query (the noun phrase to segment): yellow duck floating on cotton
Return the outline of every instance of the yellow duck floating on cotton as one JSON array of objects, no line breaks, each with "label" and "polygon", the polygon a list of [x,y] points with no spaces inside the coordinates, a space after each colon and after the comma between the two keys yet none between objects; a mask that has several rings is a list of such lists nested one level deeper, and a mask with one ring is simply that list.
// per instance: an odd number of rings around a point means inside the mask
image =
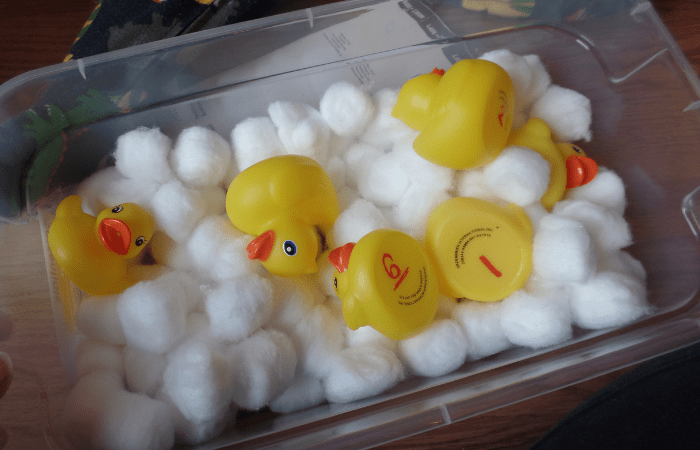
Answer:
[{"label": "yellow duck floating on cotton", "polygon": [[140,253],[151,238],[154,231],[154,220],[141,206],[131,203],[127,203],[103,210],[97,217],[84,213],[81,208],[81,198],[75,194],[66,198],[58,205],[55,218],[49,229],[48,240],[51,251],[58,265],[73,283],[85,292],[94,296],[117,294],[139,281],[132,268],[134,258]]},{"label": "yellow duck floating on cotton", "polygon": [[511,79],[505,70],[496,64],[486,60],[473,59],[456,62],[448,71],[436,69],[430,73],[417,76],[405,83],[401,89],[392,115],[420,133],[414,141],[413,148],[421,157],[439,165],[459,170],[481,166],[493,160],[505,146],[512,127],[514,107],[514,91]]},{"label": "yellow duck floating on cotton", "polygon": [[256,236],[247,247],[249,259],[258,259],[270,273],[282,276],[293,276],[318,272],[317,258],[325,248],[325,239],[339,213],[337,200],[332,181],[319,164],[311,158],[297,155],[284,155],[264,160],[242,171],[230,184],[226,198],[226,211],[233,225],[242,231]]},{"label": "yellow duck floating on cotton", "polygon": [[381,229],[368,233],[356,243],[349,243],[330,252],[329,261],[334,265],[333,286],[343,305],[343,316],[348,327],[353,330],[368,325],[390,338],[396,340],[406,339],[420,332],[432,322],[438,306],[438,287],[433,267],[426,254],[418,242],[409,235],[395,230]]},{"label": "yellow duck floating on cotton", "polygon": [[394,230],[382,229],[371,232],[360,239],[357,244],[348,243],[331,251],[328,258],[335,268],[332,282],[336,293],[342,301],[343,316],[348,327],[353,330],[368,325],[390,338],[401,341],[420,332],[432,323],[437,309],[438,295],[487,302],[502,300],[523,286],[531,274],[533,228],[525,211],[512,203],[505,207],[477,198],[455,197],[437,206],[428,219],[424,246],[407,234]]},{"label": "yellow duck floating on cotton", "polygon": [[474,59],[458,61],[447,71],[436,69],[430,73],[417,76],[405,83],[400,91],[392,115],[420,133],[414,141],[413,148],[421,157],[439,165],[459,170],[482,166],[494,160],[506,146],[516,145],[530,148],[541,154],[550,164],[550,183],[547,191],[540,201],[548,210],[563,197],[565,190],[588,183],[595,177],[598,169],[596,163],[585,155],[582,149],[574,144],[553,142],[551,132],[545,121],[536,118],[530,119],[521,129],[511,132],[513,113],[513,88],[509,75],[497,64],[483,60]]}]

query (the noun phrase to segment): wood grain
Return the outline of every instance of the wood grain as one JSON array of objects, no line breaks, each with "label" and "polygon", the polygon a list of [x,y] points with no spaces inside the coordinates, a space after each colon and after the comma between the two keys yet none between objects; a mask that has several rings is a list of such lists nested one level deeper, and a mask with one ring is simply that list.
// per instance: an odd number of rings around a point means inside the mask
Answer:
[{"label": "wood grain", "polygon": [[[6,396],[0,403],[0,448],[7,442],[7,448],[46,448],[46,441],[40,430],[47,420],[36,413],[42,388],[48,387],[51,395],[61,398],[66,394],[59,368],[58,350],[50,306],[38,224],[34,219],[28,226],[11,228],[0,224],[0,297],[5,312],[20,320],[29,318],[30,327],[18,330],[7,341],[0,343],[0,349],[11,354],[21,369]],[[577,405],[629,369],[624,369],[431,431],[380,446],[381,449],[490,449],[523,448],[531,445]],[[71,44],[95,6],[95,0],[27,0],[0,2],[0,83],[25,72],[63,61]],[[700,2],[693,0],[657,0],[652,3],[695,70],[700,74]],[[298,0],[285,3],[279,2],[264,10],[264,14],[279,13],[326,3],[330,1]],[[24,404],[14,409],[7,409],[4,405],[15,405],[25,397],[27,390],[36,391],[36,404]],[[55,420],[61,405],[51,404],[48,419]]]}]

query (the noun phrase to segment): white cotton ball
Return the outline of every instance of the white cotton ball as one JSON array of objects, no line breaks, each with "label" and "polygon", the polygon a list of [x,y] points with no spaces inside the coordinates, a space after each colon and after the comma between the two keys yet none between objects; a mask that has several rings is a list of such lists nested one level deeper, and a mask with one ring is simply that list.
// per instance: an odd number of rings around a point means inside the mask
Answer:
[{"label": "white cotton ball", "polygon": [[269,105],[268,112],[272,121],[278,130],[278,135],[287,153],[307,156],[324,165],[328,156],[330,133],[330,129],[319,112],[310,106],[305,104],[282,101],[277,101]]},{"label": "white cotton ball", "polygon": [[351,187],[357,187],[359,181],[363,175],[373,163],[385,153],[378,148],[368,144],[358,143],[350,146],[342,156],[346,164],[347,173],[346,178],[346,183]]},{"label": "white cotton ball", "polygon": [[361,174],[357,181],[358,190],[362,197],[372,202],[378,206],[389,206],[397,204],[402,196],[406,191],[410,184],[409,175],[403,170],[401,162],[396,156],[393,151],[379,157]]},{"label": "white cotton ball", "polygon": [[387,228],[390,224],[388,220],[380,210],[370,201],[363,199],[358,199],[339,215],[334,225],[333,232],[334,239],[337,245],[341,246],[349,242],[357,242],[364,236],[370,232],[382,228]]},{"label": "white cotton ball", "polygon": [[540,154],[526,147],[511,146],[505,148],[496,159],[484,168],[484,179],[490,191],[494,193],[499,197],[507,201],[523,207],[538,201],[547,190],[550,176],[550,165]]},{"label": "white cotton ball", "polygon": [[203,442],[219,434],[229,419],[232,390],[231,372],[227,361],[223,355],[213,351],[202,342],[194,341],[184,343],[168,355],[168,363],[163,376],[162,397],[172,404],[175,415],[176,436],[190,444]]},{"label": "white cotton ball", "polygon": [[124,349],[124,362],[126,383],[128,388],[131,392],[141,393],[153,397],[161,385],[162,379],[167,363],[166,356],[145,351],[127,345]]},{"label": "white cotton ball", "polygon": [[300,367],[306,373],[322,378],[327,373],[331,355],[337,354],[344,346],[345,339],[344,332],[345,326],[341,314],[325,304],[325,296],[313,282],[311,278],[298,278],[294,279],[275,279],[275,309],[268,325],[285,333],[294,343]]},{"label": "white cotton ball", "polygon": [[344,346],[345,340],[345,324],[341,316],[324,304],[319,304],[314,307],[308,315],[304,315],[290,330],[286,332],[295,345],[299,362],[304,372],[321,378],[327,374],[332,363],[332,356],[338,354]]},{"label": "white cotton ball", "polygon": [[239,407],[250,410],[259,410],[285,391],[291,384],[294,377],[297,361],[294,346],[291,341],[285,334],[275,330],[260,330],[248,338],[230,348],[227,354],[232,373],[233,387],[233,400]]},{"label": "white cotton ball", "polygon": [[619,250],[599,255],[599,261],[598,265],[600,271],[610,271],[620,273],[624,275],[632,276],[642,281],[646,280],[647,276],[646,271],[641,262],[625,251]]},{"label": "white cotton ball", "polygon": [[270,281],[256,275],[230,279],[215,289],[208,292],[206,296],[205,306],[211,327],[212,334],[218,338],[234,342],[240,341],[251,334],[265,323],[271,314],[273,298],[273,289]]},{"label": "white cotton ball", "polygon": [[331,402],[345,403],[374,396],[390,388],[404,378],[404,369],[399,359],[395,353],[380,345],[365,345],[347,348],[333,358],[330,371],[324,382],[326,393],[326,398]]},{"label": "white cotton ball", "polygon": [[175,282],[169,277],[162,277],[153,281],[142,281],[127,289],[120,295],[117,305],[117,311],[123,328],[127,343],[139,349],[156,353],[163,353],[169,350],[184,335],[186,316],[189,302],[181,284]]},{"label": "white cotton ball", "polygon": [[589,279],[595,272],[597,268],[597,260],[594,243],[585,227],[579,222],[575,220],[550,214],[542,218],[533,239],[533,273],[545,280],[562,283],[577,282],[583,282]]},{"label": "white cotton ball", "polygon": [[231,148],[227,141],[214,131],[204,127],[195,126],[183,130],[178,137],[170,157],[171,165],[178,177],[186,184],[193,187],[213,186],[221,183],[228,170],[232,156]]},{"label": "white cotton ball", "polygon": [[123,388],[119,374],[107,372],[97,372],[82,378],[68,396],[63,415],[65,435],[76,448],[96,448],[108,450],[163,450],[171,448],[174,444],[174,427],[168,408],[164,403],[139,394],[127,392]]},{"label": "white cotton ball", "polygon": [[608,251],[617,250],[631,245],[632,241],[631,231],[629,225],[622,216],[602,206],[583,200],[564,200],[556,203],[552,211],[553,214],[571,218],[580,221],[586,228],[599,249],[603,251]]},{"label": "white cotton ball", "polygon": [[438,205],[452,197],[445,191],[435,190],[419,184],[414,184],[408,188],[397,205],[391,209],[390,219],[393,227],[410,235],[416,239],[422,239],[425,235],[425,225],[429,216]]},{"label": "white cotton ball", "polygon": [[185,269],[189,267],[189,258],[187,254],[187,249],[185,245],[177,242],[170,237],[164,232],[160,231],[156,231],[153,235],[149,243],[151,254],[158,264],[165,265],[174,269]]},{"label": "white cotton ball", "polygon": [[452,189],[456,171],[452,169],[438,165],[427,160],[418,155],[413,149],[412,144],[414,135],[409,139],[405,139],[398,142],[393,148],[391,153],[399,162],[401,168],[408,174],[409,178],[413,184],[420,185],[435,191],[446,191]]},{"label": "white cotton ball", "polygon": [[161,184],[152,181],[134,180],[122,176],[115,167],[108,167],[93,174],[81,183],[76,192],[81,198],[83,211],[96,217],[103,209],[110,208],[123,203],[135,203],[143,207],[150,212],[151,199]]},{"label": "white cotton ball", "polygon": [[501,325],[502,309],[502,302],[481,302],[462,300],[454,310],[452,318],[460,324],[463,328],[468,346],[467,359],[478,359],[495,354],[510,347],[511,345]]},{"label": "white cotton ball", "polygon": [[285,332],[289,335],[292,330],[303,320],[311,315],[314,307],[321,304],[325,301],[325,296],[316,284],[304,277],[287,278],[277,277],[272,279],[274,287],[275,297],[274,307],[270,322],[270,326]]},{"label": "white cotton ball", "polygon": [[99,297],[90,297],[83,300],[80,305],[76,316],[77,328],[81,333],[90,338],[116,345],[124,345],[126,341],[119,317],[117,311],[117,296],[103,296]]},{"label": "white cotton ball", "polygon": [[524,58],[530,69],[532,74],[529,86],[523,93],[522,99],[522,104],[527,108],[528,108],[545,93],[551,84],[551,78],[547,70],[538,55],[532,54],[524,55]]},{"label": "white cotton ball", "polygon": [[620,326],[631,322],[648,312],[648,307],[646,303],[646,290],[643,282],[636,278],[615,272],[601,271],[587,282],[571,285],[571,309],[574,322],[583,328],[596,329]]},{"label": "white cotton ball", "polygon": [[150,129],[145,127],[140,127],[122,135],[117,139],[115,153],[115,166],[122,175],[128,178],[142,180],[148,180],[159,183],[165,183],[174,177],[168,159],[172,148],[172,142],[170,138],[161,132],[159,128]]},{"label": "white cotton ball", "polygon": [[398,343],[399,342],[389,338],[373,328],[369,326],[361,326],[356,331],[346,327],[345,333],[346,335],[346,343],[348,347],[371,345],[381,345],[394,352],[397,350]]},{"label": "white cotton ball", "polygon": [[540,118],[548,124],[556,141],[564,141],[569,142],[583,139],[587,142],[591,140],[591,130],[592,116],[590,100],[578,92],[552,84],[547,90],[532,106],[530,117]]},{"label": "white cotton ball", "polygon": [[277,129],[269,117],[252,117],[246,119],[235,126],[231,133],[231,140],[237,166],[239,172],[261,161],[272,157],[279,156],[285,153],[284,147],[278,136]]},{"label": "white cotton ball", "polygon": [[174,181],[161,186],[152,198],[153,213],[157,226],[164,231],[173,239],[178,242],[185,240],[200,220],[204,217],[206,210],[206,204],[203,196],[200,191],[187,188],[178,181]]},{"label": "white cotton ball", "polygon": [[398,346],[401,359],[412,373],[421,376],[434,377],[443,375],[454,371],[464,363],[468,350],[468,344],[461,326],[455,321],[451,319],[443,319],[434,322],[430,327],[413,337],[400,341]]},{"label": "white cotton ball", "polygon": [[120,374],[124,374],[124,365],[122,352],[120,347],[106,343],[94,340],[83,340],[78,346],[76,350],[76,376],[80,378],[90,373],[97,371],[106,370]]},{"label": "white cotton ball", "polygon": [[346,181],[346,166],[345,162],[340,156],[334,156],[329,158],[324,167],[324,169],[332,181],[335,190],[338,191],[345,187]]},{"label": "white cotton ball", "polygon": [[471,169],[458,171],[455,178],[455,182],[456,194],[461,197],[468,197],[480,199],[496,203],[502,201],[489,188],[484,178],[484,172],[483,168],[477,168],[475,169]]},{"label": "white cotton ball", "polygon": [[236,277],[243,276],[259,271],[257,262],[248,259],[246,248],[251,238],[233,226],[227,216],[210,216],[204,218],[194,230],[186,243],[186,250],[191,262],[192,267],[196,269],[199,275],[206,278],[220,281]]},{"label": "white cotton ball", "polygon": [[565,199],[572,200],[585,200],[603,206],[616,213],[622,215],[626,206],[625,188],[622,179],[613,171],[600,166],[598,173],[589,183],[566,191],[565,195]]},{"label": "white cotton ball", "polygon": [[569,300],[564,289],[554,289],[554,290],[531,293],[522,290],[516,291],[503,301],[501,325],[509,341],[514,344],[534,348],[543,348],[563,342],[571,338],[572,334],[571,322],[572,322]]},{"label": "white cotton ball", "polygon": [[407,126],[404,122],[390,115],[398,99],[398,90],[386,89],[382,89],[372,96],[377,109],[374,117],[367,126],[359,139],[363,142],[373,145],[379,148],[386,149],[390,148],[394,143],[401,139],[405,138],[412,133],[411,128]]},{"label": "white cotton ball", "polygon": [[372,99],[368,94],[358,87],[346,82],[337,82],[330,86],[323,95],[320,101],[320,112],[330,127],[332,131],[341,136],[359,136],[373,117],[375,109]]},{"label": "white cotton ball", "polygon": [[292,382],[285,391],[269,403],[269,407],[273,412],[285,414],[301,410],[319,404],[325,400],[325,391],[323,386],[321,380],[315,377],[302,373],[294,378]]}]

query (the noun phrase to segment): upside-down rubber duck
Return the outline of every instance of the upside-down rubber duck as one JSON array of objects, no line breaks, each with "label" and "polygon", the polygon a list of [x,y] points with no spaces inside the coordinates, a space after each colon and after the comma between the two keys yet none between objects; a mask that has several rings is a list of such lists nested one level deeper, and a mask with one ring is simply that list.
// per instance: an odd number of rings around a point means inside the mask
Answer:
[{"label": "upside-down rubber duck", "polygon": [[532,118],[522,127],[518,130],[513,132],[508,141],[508,145],[528,147],[536,151],[550,163],[550,181],[547,190],[541,199],[541,203],[549,210],[563,197],[565,190],[580,186],[589,182],[597,175],[598,167],[594,160],[586,156],[582,149],[574,144],[553,142],[550,128],[542,119]]},{"label": "upside-down rubber duck", "polygon": [[318,272],[317,258],[326,246],[326,237],[339,213],[337,200],[332,181],[319,164],[311,158],[297,155],[284,155],[264,160],[242,171],[230,184],[226,197],[226,211],[233,225],[242,231],[256,236],[247,247],[248,259],[259,259],[267,270],[275,275],[293,276]]},{"label": "upside-down rubber duck", "polygon": [[433,321],[438,305],[438,287],[433,268],[425,252],[417,241],[407,234],[395,230],[381,229],[368,233],[356,243],[349,243],[330,252],[329,261],[334,265],[333,284],[335,291],[343,303],[343,316],[348,327],[353,330],[368,325],[390,338],[396,340],[406,339],[420,332]]},{"label": "upside-down rubber duck", "polygon": [[426,250],[436,269],[440,293],[453,298],[464,298],[484,302],[500,301],[522,287],[528,279],[532,269],[533,230],[531,222],[523,209],[513,204],[504,207],[481,199],[462,197],[456,197],[439,204],[428,218],[426,229]]},{"label": "upside-down rubber duck", "polygon": [[439,165],[460,170],[484,165],[493,160],[505,146],[510,133],[513,120],[514,94],[512,82],[506,71],[496,64],[485,60],[472,59],[459,61],[446,71],[437,69],[430,73],[417,76],[405,83],[401,89],[392,115],[420,133],[414,141],[413,148],[421,157]]},{"label": "upside-down rubber duck", "polygon": [[95,296],[117,294],[139,281],[131,268],[134,259],[143,249],[154,233],[154,220],[141,206],[131,203],[126,203],[104,210],[96,217],[84,213],[81,208],[81,198],[75,194],[66,198],[58,205],[55,218],[49,229],[48,240],[51,251],[58,265],[73,283],[88,294]]}]

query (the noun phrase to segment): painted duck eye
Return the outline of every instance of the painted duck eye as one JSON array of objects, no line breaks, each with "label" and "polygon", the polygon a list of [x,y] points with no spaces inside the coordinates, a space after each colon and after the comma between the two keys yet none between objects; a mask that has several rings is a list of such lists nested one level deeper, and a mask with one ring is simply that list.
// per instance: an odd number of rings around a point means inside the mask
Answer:
[{"label": "painted duck eye", "polygon": [[114,213],[118,213],[122,211],[123,210],[123,206],[119,205],[117,206],[116,206],[111,210],[113,214]]},{"label": "painted duck eye", "polygon": [[136,239],[135,244],[136,246],[140,246],[144,244],[145,240],[146,239],[142,236],[140,236]]},{"label": "painted duck eye", "polygon": [[333,284],[335,289],[337,290],[338,288],[338,282],[337,277],[334,277],[333,280]]},{"label": "painted duck eye", "polygon": [[584,153],[583,152],[583,150],[579,147],[575,145],[572,145],[573,150],[577,153],[580,154]]},{"label": "painted duck eye", "polygon": [[293,256],[296,255],[297,251],[297,247],[295,243],[292,240],[288,240],[283,243],[283,249],[285,253],[289,256]]}]

